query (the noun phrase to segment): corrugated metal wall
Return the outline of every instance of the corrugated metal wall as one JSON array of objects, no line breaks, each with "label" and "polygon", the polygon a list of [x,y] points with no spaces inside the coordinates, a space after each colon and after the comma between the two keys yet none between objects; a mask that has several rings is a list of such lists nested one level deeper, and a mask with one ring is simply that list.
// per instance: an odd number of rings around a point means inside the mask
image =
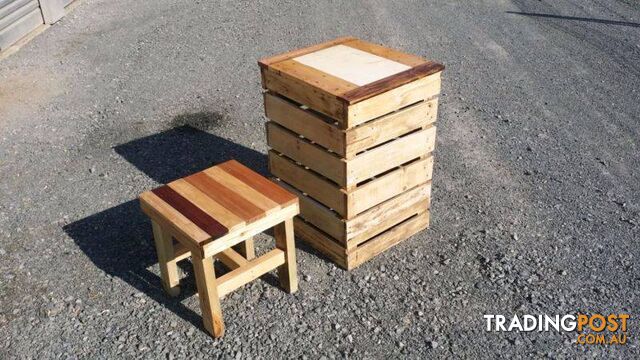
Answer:
[{"label": "corrugated metal wall", "polygon": [[0,52],[43,24],[53,24],[65,15],[65,7],[76,0],[0,0]]},{"label": "corrugated metal wall", "polygon": [[4,49],[12,44],[45,22],[43,17],[38,0],[0,0],[0,50]]}]

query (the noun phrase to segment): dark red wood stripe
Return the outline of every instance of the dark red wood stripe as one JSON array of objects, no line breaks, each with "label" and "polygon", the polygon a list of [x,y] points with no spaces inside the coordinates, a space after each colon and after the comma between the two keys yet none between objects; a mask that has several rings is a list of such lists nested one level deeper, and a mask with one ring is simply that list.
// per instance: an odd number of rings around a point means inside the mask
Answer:
[{"label": "dark red wood stripe", "polygon": [[230,212],[247,222],[254,221],[266,215],[265,211],[254,204],[218,182],[204,172],[199,172],[184,179],[197,188],[209,197],[221,205]]},{"label": "dark red wood stripe", "polygon": [[166,185],[151,191],[156,195],[188,219],[197,226],[208,234],[214,239],[218,238],[228,233],[228,229],[202,210],[171,188]]},{"label": "dark red wood stripe", "polygon": [[281,205],[287,205],[297,199],[295,195],[285,190],[281,187],[253,171],[235,160],[231,160],[217,166],[226,172],[264,195],[273,201]]},{"label": "dark red wood stripe", "polygon": [[367,99],[420,78],[428,76],[444,70],[444,65],[429,61],[425,63],[404,71],[373,82],[346,92],[338,97],[350,104],[353,104]]}]

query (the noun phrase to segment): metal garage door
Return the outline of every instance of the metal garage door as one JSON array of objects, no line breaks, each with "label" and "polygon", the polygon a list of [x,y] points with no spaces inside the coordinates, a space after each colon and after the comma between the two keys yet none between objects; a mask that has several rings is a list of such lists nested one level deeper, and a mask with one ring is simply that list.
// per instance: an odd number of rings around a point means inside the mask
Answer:
[{"label": "metal garage door", "polygon": [[49,24],[53,24],[65,15],[65,6],[74,1],[72,0],[0,0],[0,52],[44,23]]},{"label": "metal garage door", "polygon": [[38,0],[0,0],[0,50],[4,49],[30,32],[40,25],[44,23],[43,17]]}]

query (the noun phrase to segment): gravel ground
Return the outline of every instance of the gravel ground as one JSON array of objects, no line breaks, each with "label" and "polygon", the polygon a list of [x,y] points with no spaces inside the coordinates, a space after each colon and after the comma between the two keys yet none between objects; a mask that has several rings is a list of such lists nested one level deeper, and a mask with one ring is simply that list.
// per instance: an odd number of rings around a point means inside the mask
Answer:
[{"label": "gravel ground", "polygon": [[[638,358],[639,253],[640,227],[640,93],[640,4],[636,1],[535,1],[513,0],[427,3],[419,1],[156,1],[86,0],[71,14],[0,64],[0,343],[0,358],[172,358],[212,356],[226,358],[303,358],[546,357],[557,358],[592,357]],[[354,35],[446,63],[439,117],[431,227],[352,272],[342,271],[299,242],[300,292],[290,296],[277,288],[272,273],[227,297],[222,304],[228,332],[222,340],[213,340],[202,329],[191,266],[184,265],[183,297],[171,300],[160,288],[150,226],[135,202],[138,193],[232,156],[264,173],[267,165],[257,58],[344,35]],[[631,313],[630,336],[627,346],[579,346],[574,333],[486,333],[483,314],[562,314],[578,312]],[[259,243],[262,250],[273,244],[266,234]]]}]

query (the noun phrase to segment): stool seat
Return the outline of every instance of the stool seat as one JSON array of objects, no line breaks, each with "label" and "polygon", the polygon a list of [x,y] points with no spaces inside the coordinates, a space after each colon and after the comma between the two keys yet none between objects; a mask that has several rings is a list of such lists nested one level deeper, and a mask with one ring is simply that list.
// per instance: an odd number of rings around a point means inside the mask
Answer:
[{"label": "stool seat", "polygon": [[[177,262],[190,257],[193,264],[205,329],[216,337],[223,336],[224,328],[219,299],[234,290],[272,270],[277,269],[281,285],[287,292],[295,292],[297,288],[293,219],[299,212],[298,198],[289,192],[234,160],[223,163],[141,194],[139,198],[142,210],[151,218],[163,287],[172,297],[179,294],[179,279]],[[273,227],[276,248],[256,259],[252,236]],[[217,279],[213,265],[214,258],[218,259],[231,271]]]},{"label": "stool seat", "polygon": [[297,197],[235,160],[231,160],[144,193],[140,197],[143,210],[151,217],[164,220],[176,231],[183,234],[196,245],[201,246],[245,228],[252,223],[291,205],[297,204]]}]

